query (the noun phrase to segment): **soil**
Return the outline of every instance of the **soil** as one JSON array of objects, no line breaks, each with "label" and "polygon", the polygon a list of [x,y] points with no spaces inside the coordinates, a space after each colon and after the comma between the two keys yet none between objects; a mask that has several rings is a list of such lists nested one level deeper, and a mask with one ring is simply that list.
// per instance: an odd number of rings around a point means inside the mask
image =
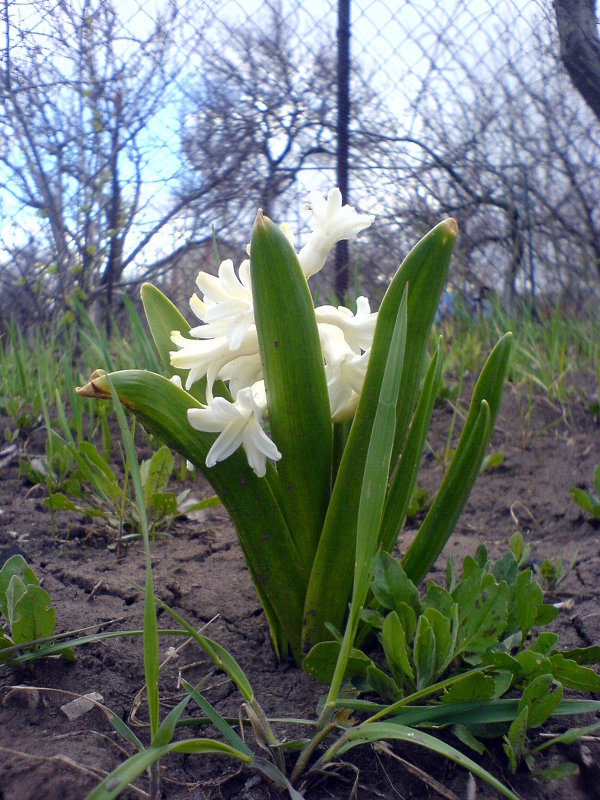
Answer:
[{"label": "soil", "polygon": [[[600,643],[600,529],[569,499],[569,486],[589,486],[594,466],[600,462],[600,423],[585,408],[585,400],[597,391],[593,380],[572,387],[572,400],[564,407],[507,385],[492,445],[505,456],[501,467],[482,473],[455,531],[431,577],[442,582],[445,558],[451,553],[458,565],[483,542],[493,558],[506,552],[509,537],[518,529],[529,543],[534,563],[559,556],[567,567],[576,554],[575,564],[551,601],[564,603],[555,624],[563,648]],[[97,707],[71,722],[60,708],[75,695],[98,691],[105,705],[133,726],[146,742],[143,660],[141,638],[129,636],[79,647],[74,664],[52,658],[18,669],[0,666],[0,800],[84,798],[104,773],[115,768],[131,751]],[[268,716],[312,717],[323,688],[293,666],[278,665],[270,645],[266,625],[227,513],[219,506],[173,524],[168,536],[156,537],[152,558],[156,593],[198,629],[202,626],[239,661]],[[0,566],[12,553],[22,553],[49,592],[55,607],[58,632],[98,626],[92,630],[141,628],[142,624],[144,562],[141,542],[110,549],[115,533],[75,514],[58,513],[53,524],[40,489],[31,487],[20,473],[16,456],[0,465]],[[333,776],[303,789],[307,800],[326,798],[494,798],[499,796],[479,779],[475,785],[464,770],[422,751],[390,744],[386,750],[369,745],[353,750]],[[265,783],[221,758],[177,755],[161,761],[163,797],[175,800],[212,800],[220,797],[265,800],[279,795]],[[600,798],[598,771],[600,747],[592,740],[555,755],[580,762],[579,774],[551,783],[531,778],[524,770],[511,774],[499,745],[483,763],[523,798]],[[207,658],[195,645],[182,646],[183,638],[165,637],[160,640],[161,673],[160,688],[163,714],[184,696],[177,682],[182,676],[194,684],[212,670]],[[436,408],[418,485],[434,489],[442,477],[441,457],[453,416],[451,405]],[[210,677],[204,693],[220,712],[236,716],[241,701],[230,683],[217,672]],[[43,452],[44,433],[41,428],[20,444],[21,453],[33,457]],[[399,552],[404,551],[418,525],[418,519],[407,526],[399,541]],[[143,797],[149,786],[144,775],[124,797]],[[192,488],[196,497],[211,495],[210,487],[200,479]],[[545,725],[544,732],[560,730],[565,721]],[[430,779],[440,782],[447,794],[439,794]],[[595,720],[588,716],[575,724],[590,724]],[[31,691],[14,690],[15,685],[31,687]],[[170,627],[163,614],[159,624]]]}]

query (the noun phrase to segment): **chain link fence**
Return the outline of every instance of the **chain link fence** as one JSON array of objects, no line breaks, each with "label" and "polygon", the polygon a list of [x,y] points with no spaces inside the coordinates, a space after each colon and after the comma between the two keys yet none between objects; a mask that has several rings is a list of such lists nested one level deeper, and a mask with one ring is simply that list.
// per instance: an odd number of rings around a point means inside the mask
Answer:
[{"label": "chain link fence", "polygon": [[[562,71],[551,0],[331,0],[319,3],[296,0],[120,0],[4,0],[3,111],[0,174],[2,316],[22,306],[39,314],[70,302],[74,292],[85,304],[119,291],[145,277],[166,281],[173,293],[189,292],[191,274],[215,260],[211,229],[215,230],[219,253],[240,259],[258,205],[303,236],[307,226],[306,197],[312,189],[326,190],[340,181],[340,145],[346,145],[347,201],[378,215],[376,226],[350,249],[347,274],[339,281],[340,261],[327,266],[322,292],[361,289],[377,294],[410,246],[445,214],[456,216],[461,230],[452,281],[463,292],[497,291],[508,304],[520,297],[597,297],[600,271],[600,219],[596,202],[600,185],[600,159],[597,124]],[[347,128],[341,130],[340,45],[344,44],[344,6],[347,12],[349,52]]]}]

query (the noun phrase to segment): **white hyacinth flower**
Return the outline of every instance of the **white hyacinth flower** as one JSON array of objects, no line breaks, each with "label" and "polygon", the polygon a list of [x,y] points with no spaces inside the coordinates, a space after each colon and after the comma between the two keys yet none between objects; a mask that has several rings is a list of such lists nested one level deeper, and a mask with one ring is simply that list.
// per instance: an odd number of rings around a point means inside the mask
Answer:
[{"label": "white hyacinth flower", "polygon": [[333,422],[341,422],[351,419],[357,407],[366,372],[370,349],[361,354],[355,353],[346,340],[344,333],[338,326],[327,323],[319,323],[318,328],[325,364],[325,370],[330,407],[330,411]]},{"label": "white hyacinth flower", "polygon": [[339,327],[343,332],[346,342],[355,353],[359,354],[370,347],[372,342],[378,313],[371,313],[368,299],[362,295],[356,300],[357,310],[355,315],[349,309],[343,306],[334,307],[330,305],[321,306],[314,309],[317,323],[327,323]]},{"label": "white hyacinth flower", "polygon": [[360,214],[352,207],[348,205],[342,206],[342,197],[339,188],[329,190],[327,200],[317,191],[312,191],[309,198],[314,220],[313,231],[308,238],[306,243],[298,255],[299,261],[304,273],[307,278],[321,270],[331,249],[338,241],[353,238],[361,231],[370,226],[374,219],[372,214]]},{"label": "white hyacinth flower", "polygon": [[196,283],[203,296],[201,300],[195,293],[190,300],[190,306],[195,315],[205,324],[192,328],[190,332],[193,337],[206,339],[226,336],[232,350],[238,350],[246,332],[254,322],[253,302],[250,278],[250,263],[247,258],[240,266],[238,278],[231,260],[225,260],[220,264],[217,276],[201,271],[197,278]]},{"label": "white hyacinth flower", "polygon": [[[168,380],[178,388],[181,389],[183,388],[181,379],[179,375],[174,375]],[[186,459],[186,468],[189,472],[193,472],[195,468],[194,464],[190,461]]]},{"label": "white hyacinth flower", "polygon": [[179,332],[175,331],[171,333],[171,340],[180,350],[170,352],[171,365],[176,368],[190,370],[185,385],[186,390],[190,389],[192,385],[206,375],[207,379],[207,399],[212,399],[212,386],[219,376],[223,368],[229,363],[243,356],[252,356],[258,354],[259,350],[256,327],[253,323],[246,330],[241,338],[235,351],[231,349],[228,337],[224,335],[209,339],[188,339]]},{"label": "white hyacinth flower", "polygon": [[215,397],[208,406],[202,409],[194,408],[188,410],[188,421],[195,429],[205,432],[220,433],[206,456],[206,467],[211,467],[229,457],[240,445],[244,446],[249,465],[258,477],[263,477],[266,473],[266,459],[279,460],[281,455],[276,446],[267,436],[260,425],[266,410],[266,395],[263,381],[259,381],[251,387],[246,387],[238,392],[233,403],[221,397]]}]

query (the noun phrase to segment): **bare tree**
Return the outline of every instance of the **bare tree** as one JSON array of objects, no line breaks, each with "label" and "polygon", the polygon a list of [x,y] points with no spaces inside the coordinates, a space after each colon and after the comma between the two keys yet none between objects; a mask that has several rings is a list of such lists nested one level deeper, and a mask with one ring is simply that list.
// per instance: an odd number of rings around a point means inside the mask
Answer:
[{"label": "bare tree", "polygon": [[[114,288],[124,281],[127,266],[137,265],[134,278],[155,267],[156,249],[153,245],[157,233],[177,216],[188,199],[169,195],[169,175],[156,179],[156,166],[149,163],[163,144],[163,170],[173,175],[180,168],[177,159],[164,152],[164,144],[154,134],[168,114],[166,99],[174,87],[181,65],[175,55],[177,27],[180,23],[175,2],[166,6],[154,19],[122,20],[114,0],[68,0],[56,3],[40,0],[30,6],[29,27],[18,19],[19,6],[6,0],[5,62],[0,101],[0,191],[5,212],[15,224],[3,229],[0,245],[6,255],[24,252],[23,245],[32,236],[36,240],[37,268],[26,276],[36,296],[47,298],[45,310],[66,308],[76,300],[91,305],[97,299],[103,299],[106,327],[110,330]],[[3,277],[8,280],[15,270],[3,270]]]},{"label": "bare tree", "polygon": [[536,34],[519,43],[512,34],[497,38],[493,51],[486,56],[489,74],[465,64],[457,89],[448,79],[428,73],[415,114],[416,121],[411,131],[383,127],[372,144],[390,179],[402,188],[389,221],[390,229],[419,235],[446,214],[458,218],[460,234],[453,270],[454,285],[469,284],[474,295],[482,285],[498,290],[508,308],[514,304],[517,294],[566,290],[581,295],[598,290],[598,238],[600,223],[596,200],[600,185],[600,152],[592,118],[572,90],[558,63],[558,47],[546,20],[539,20]]}]

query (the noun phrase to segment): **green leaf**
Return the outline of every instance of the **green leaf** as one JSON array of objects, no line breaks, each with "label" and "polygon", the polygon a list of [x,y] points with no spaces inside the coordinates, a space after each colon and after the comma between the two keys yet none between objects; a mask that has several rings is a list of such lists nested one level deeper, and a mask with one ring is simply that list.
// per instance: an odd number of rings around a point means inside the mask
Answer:
[{"label": "green leaf", "polygon": [[23,556],[19,554],[15,554],[6,561],[0,570],[0,613],[8,620],[8,606],[6,596],[9,585],[13,576],[19,576],[25,585],[39,585],[39,582],[34,573],[27,563]]},{"label": "green leaf", "polygon": [[394,474],[388,494],[381,530],[380,541],[383,551],[388,552],[393,549],[399,532],[409,509],[416,484],[418,470],[429,427],[431,416],[440,385],[443,360],[441,339],[436,352],[431,360],[423,385],[398,466]]},{"label": "green leaf", "polygon": [[600,662],[600,645],[593,645],[585,648],[576,648],[561,652],[560,654],[566,659],[571,660],[580,665],[592,664],[596,664]]},{"label": "green leaf", "polygon": [[[355,539],[360,496],[355,487],[362,485],[365,460],[379,399],[380,390],[398,312],[406,285],[410,284],[407,309],[407,340],[411,344],[406,350],[396,411],[395,451],[404,439],[419,387],[430,328],[446,277],[450,256],[456,235],[455,221],[446,221],[436,227],[409,254],[389,286],[380,308],[366,376],[359,403],[339,467],[309,583],[305,608],[304,646],[305,650],[324,637],[324,624],[328,621],[341,629],[351,588],[355,556]],[[344,547],[340,548],[340,531],[344,536]]]},{"label": "green leaf", "polygon": [[[267,617],[275,647],[279,646],[279,658],[285,658],[288,640],[295,658],[300,660],[300,643],[302,612],[307,578],[274,494],[267,480],[258,478],[248,465],[245,454],[239,449],[225,461],[209,469],[204,462],[216,435],[197,432],[187,422],[187,408],[201,406],[196,399],[161,376],[141,370],[129,370],[110,374],[110,378],[123,404],[133,410],[148,431],[155,433],[169,446],[193,462],[203,473],[225,505],[238,534],[242,550]],[[101,399],[109,394],[107,377],[99,373],[79,393]],[[275,474],[269,465],[267,473]]]},{"label": "green leaf", "polygon": [[526,641],[527,636],[536,622],[539,610],[543,603],[543,594],[541,588],[533,579],[530,569],[520,572],[512,588],[512,593],[508,626],[511,631],[511,618],[513,614],[517,626],[521,633],[522,643]]},{"label": "green leaf", "polygon": [[184,698],[174,707],[173,707],[162,721],[152,740],[151,747],[161,747],[170,743],[174,735],[176,726],[191,699],[191,694]]},{"label": "green leaf", "polygon": [[600,677],[590,668],[577,664],[574,660],[570,660],[560,653],[554,653],[549,658],[552,674],[554,678],[566,687],[580,691],[597,693],[600,692]]},{"label": "green leaf", "polygon": [[27,642],[52,635],[55,627],[55,612],[49,594],[38,585],[32,584],[26,585],[17,575],[13,575],[7,593],[8,607],[8,620],[12,638],[15,644]]},{"label": "green leaf", "polygon": [[490,699],[495,696],[495,683],[492,676],[477,671],[467,673],[446,690],[442,696],[441,701],[448,704],[452,703],[456,704],[479,699]]},{"label": "green leaf", "polygon": [[427,584],[427,591],[422,602],[422,607],[423,611],[429,608],[435,609],[448,619],[452,618],[456,604],[452,596],[449,591],[439,586],[432,581]]},{"label": "green leaf", "polygon": [[428,620],[435,637],[435,654],[434,677],[439,676],[446,668],[452,660],[456,643],[458,627],[458,621],[457,608],[453,609],[453,613],[451,617],[446,616],[436,609],[432,608],[428,608],[423,612],[423,616]]},{"label": "green leaf", "polygon": [[247,703],[254,704],[254,695],[251,685],[235,659],[228,652],[225,648],[213,640],[199,633],[179,614],[159,599],[155,598],[157,603],[188,632],[191,637],[197,642],[213,661],[234,683]]},{"label": "green leaf", "polygon": [[465,725],[454,725],[452,729],[453,734],[464,744],[469,747],[480,755],[483,755],[486,751],[486,749],[482,742],[479,741]]},{"label": "green leaf", "polygon": [[565,761],[535,773],[534,777],[540,777],[545,780],[550,782],[576,776],[580,773],[580,768],[576,763]]},{"label": "green leaf", "polygon": [[[303,669],[309,676],[325,684],[330,684],[340,652],[341,646],[341,641],[325,641],[317,644],[310,650],[303,662]],[[359,676],[366,677],[367,669],[374,663],[362,651],[352,648],[345,670],[344,678]]]},{"label": "green leaf", "polygon": [[231,757],[245,763],[250,763],[252,759],[242,752],[226,744],[213,740],[196,738],[176,742],[160,747],[147,749],[130,757],[112,772],[86,796],[85,800],[114,800],[141,774],[166,755],[173,752],[197,754],[205,753]]},{"label": "green leaf", "polygon": [[482,652],[498,643],[506,627],[510,592],[509,588],[504,582],[496,583],[494,576],[485,572],[481,577],[474,575],[460,583],[454,591],[453,596],[458,606],[459,629],[457,639],[457,653]]},{"label": "green leaf", "polygon": [[132,434],[127,423],[122,405],[115,387],[110,379],[106,380],[121,434],[126,457],[131,473],[131,478],[135,491],[137,512],[143,537],[146,569],[143,614],[143,649],[145,684],[150,723],[150,733],[153,739],[159,729],[160,707],[158,683],[159,677],[158,632],[156,609],[154,602],[153,579],[150,551],[149,530],[137,456]]},{"label": "green leaf", "polygon": [[503,748],[507,756],[512,772],[515,773],[520,762],[525,752],[526,733],[528,725],[528,708],[524,707],[520,712],[516,719],[512,722],[504,742]]},{"label": "green leaf", "polygon": [[351,734],[347,734],[347,742],[337,751],[339,755],[357,745],[363,743],[391,739],[403,741],[429,750],[460,765],[485,781],[510,800],[520,800],[514,793],[477,763],[446,743],[422,731],[414,729],[390,720],[386,722],[363,723],[352,730]]},{"label": "green leaf", "polygon": [[174,466],[174,459],[168,447],[163,445],[153,454],[152,458],[143,462],[140,466],[140,472],[146,503],[149,504],[153,495],[165,489],[172,474]]},{"label": "green leaf", "polygon": [[405,685],[407,677],[412,684],[414,680],[414,673],[409,659],[408,644],[404,629],[396,611],[391,611],[384,620],[381,635],[381,641],[387,662],[399,686]]},{"label": "green leaf", "polygon": [[329,500],[332,462],[333,433],[326,379],[319,335],[310,291],[294,250],[281,230],[259,211],[253,230],[250,254],[254,312],[268,402],[270,428],[272,437],[282,455],[278,470],[282,510],[304,568],[308,574],[313,562]]},{"label": "green leaf", "polygon": [[527,728],[535,728],[541,726],[552,714],[561,701],[563,693],[561,684],[555,681],[551,675],[541,675],[532,681],[526,688],[519,702],[519,712],[528,709]]},{"label": "green leaf", "polygon": [[198,690],[183,679],[182,684],[184,688],[199,706],[202,712],[217,728],[231,746],[242,752],[244,752],[249,756],[253,755],[245,743],[229,724],[198,691]]},{"label": "green leaf", "polygon": [[369,691],[374,693],[387,702],[394,702],[402,697],[402,693],[397,682],[374,664],[372,663],[367,669],[365,678],[366,688]]},{"label": "green leaf", "polygon": [[[540,653],[545,656],[549,656],[552,652],[559,639],[557,634],[550,632],[544,632],[539,634],[537,638],[530,645],[529,649],[534,652]],[[562,653],[563,656],[568,657],[566,653]]]},{"label": "green leaf", "polygon": [[429,511],[417,535],[403,559],[402,564],[408,576],[417,584],[422,580],[436,560],[451,534],[469,496],[490,440],[498,411],[511,348],[511,334],[506,334],[498,343],[488,358],[475,387],[469,411],[453,459]]},{"label": "green leaf", "polygon": [[421,609],[419,593],[414,584],[408,578],[402,567],[392,556],[385,552],[380,554],[376,562],[371,588],[375,598],[380,605],[389,610],[397,610],[400,603],[406,603],[418,615]]},{"label": "green leaf", "polygon": [[171,333],[176,330],[186,335],[191,327],[177,309],[159,289],[148,283],[144,283],[141,288],[141,297],[149,328],[167,376],[179,375],[184,385],[187,377],[187,371],[173,368],[170,362],[170,353],[174,348],[171,338]]},{"label": "green leaf", "polygon": [[331,710],[337,698],[345,670],[345,665],[356,637],[361,612],[366,601],[373,572],[384,505],[394,437],[396,406],[406,340],[406,322],[407,290],[405,290],[398,312],[392,335],[370,439],[364,464],[363,477],[360,486],[360,497],[357,520],[354,574],[350,607],[339,656],[326,700],[326,709]]},{"label": "green leaf", "polygon": [[511,587],[517,580],[519,574],[517,561],[512,552],[508,552],[493,565],[492,573],[498,582],[504,581]]},{"label": "green leaf", "polygon": [[435,676],[436,658],[436,644],[435,635],[427,618],[423,614],[418,620],[413,649],[413,657],[417,678],[417,689],[421,689],[431,684]]},{"label": "green leaf", "polygon": [[[570,487],[569,492],[572,499],[582,508],[586,511],[594,515],[595,515],[596,506],[595,499],[590,493],[576,487]],[[600,507],[597,512],[600,513]]]}]

